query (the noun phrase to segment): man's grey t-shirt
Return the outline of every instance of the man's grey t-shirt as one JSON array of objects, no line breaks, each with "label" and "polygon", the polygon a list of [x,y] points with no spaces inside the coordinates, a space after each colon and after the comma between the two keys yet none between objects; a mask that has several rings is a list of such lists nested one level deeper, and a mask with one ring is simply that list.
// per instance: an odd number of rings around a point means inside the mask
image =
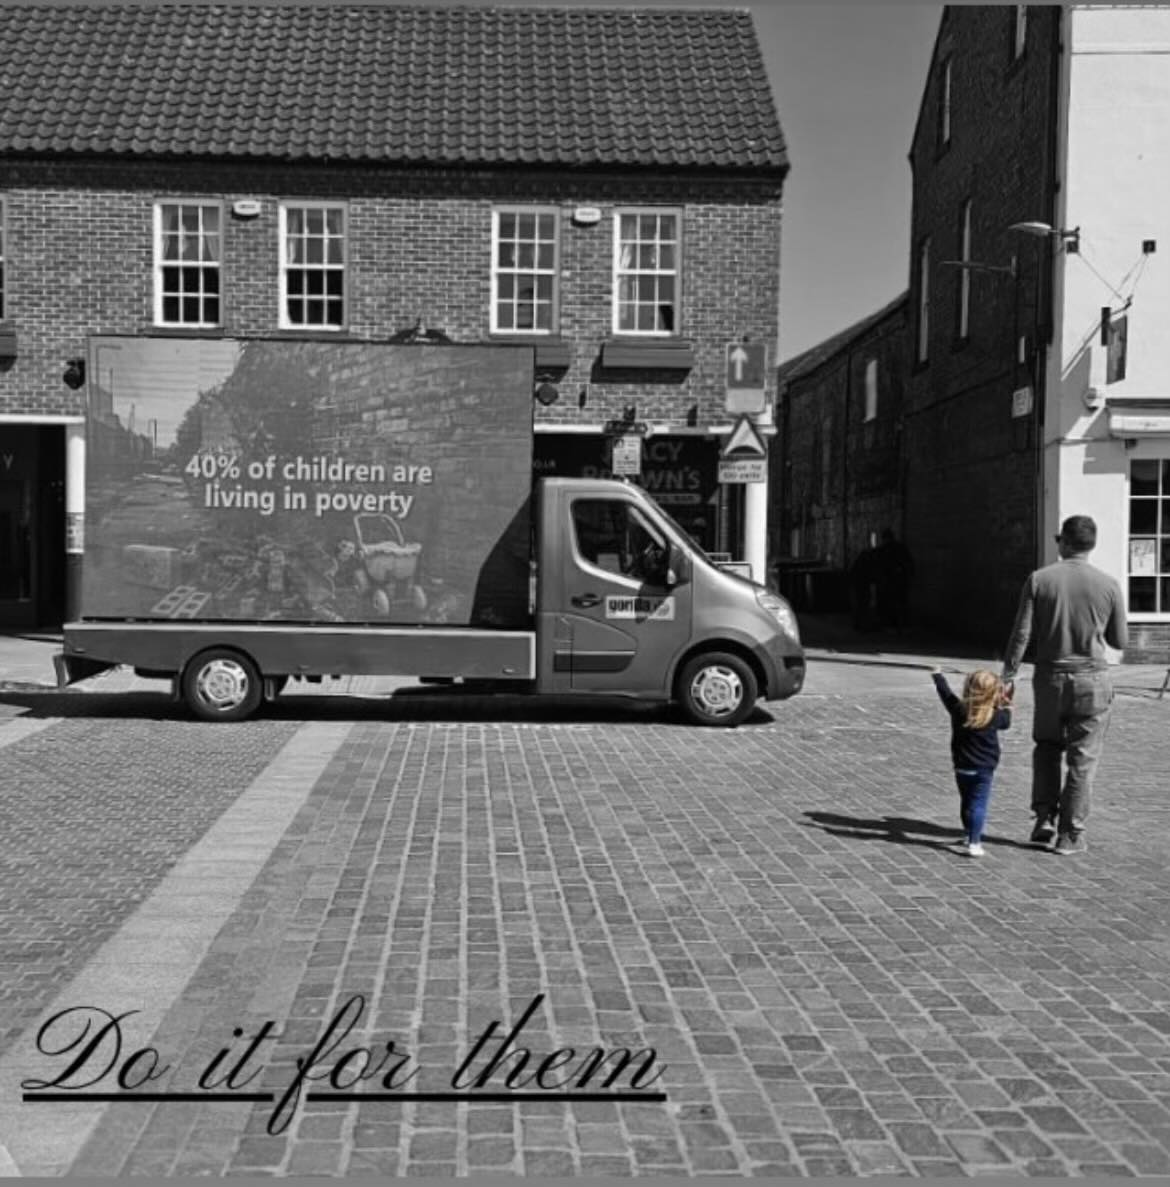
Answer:
[{"label": "man's grey t-shirt", "polygon": [[1004,679],[1014,678],[1030,639],[1034,640],[1036,667],[1069,671],[1107,668],[1106,644],[1120,650],[1127,644],[1127,631],[1122,592],[1116,580],[1090,564],[1083,555],[1067,558],[1033,572],[1025,583],[1004,663]]}]

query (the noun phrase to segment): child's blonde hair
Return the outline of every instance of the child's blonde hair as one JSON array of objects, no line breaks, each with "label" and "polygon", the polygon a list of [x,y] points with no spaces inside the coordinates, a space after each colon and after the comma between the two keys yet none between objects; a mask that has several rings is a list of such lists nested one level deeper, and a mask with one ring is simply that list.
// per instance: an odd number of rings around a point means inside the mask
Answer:
[{"label": "child's blonde hair", "polygon": [[980,669],[969,674],[965,680],[961,699],[966,712],[965,724],[967,728],[980,729],[990,724],[1003,700],[1003,686],[999,678],[991,671]]}]

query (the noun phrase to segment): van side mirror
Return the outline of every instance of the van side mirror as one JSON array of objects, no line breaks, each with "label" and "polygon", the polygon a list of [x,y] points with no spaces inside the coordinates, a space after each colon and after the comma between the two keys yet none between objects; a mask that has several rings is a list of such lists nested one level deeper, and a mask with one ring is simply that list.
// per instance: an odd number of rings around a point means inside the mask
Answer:
[{"label": "van side mirror", "polygon": [[664,583],[666,587],[671,588],[685,583],[690,578],[690,559],[686,552],[676,543],[670,541]]}]

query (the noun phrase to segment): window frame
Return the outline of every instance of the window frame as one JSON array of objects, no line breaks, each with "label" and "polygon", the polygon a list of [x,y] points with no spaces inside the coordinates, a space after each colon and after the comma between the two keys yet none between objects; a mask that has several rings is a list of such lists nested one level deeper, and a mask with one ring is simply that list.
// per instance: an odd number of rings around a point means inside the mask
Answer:
[{"label": "window frame", "polygon": [[[649,206],[617,206],[613,213],[612,269],[611,280],[611,331],[617,337],[642,339],[678,339],[681,335],[683,268],[683,209],[677,206]],[[645,216],[674,219],[674,239],[669,241],[673,243],[675,252],[674,266],[670,269],[621,269],[622,242],[621,223],[623,217],[641,218]],[[671,329],[652,329],[624,328],[621,324],[622,303],[620,289],[621,281],[624,276],[672,276],[674,281],[674,291],[671,306]],[[660,245],[664,242],[659,235],[653,242]],[[636,311],[641,303],[636,301],[632,304]],[[653,307],[658,310],[663,303],[659,302]],[[635,243],[643,242],[638,238]]]},{"label": "window frame", "polygon": [[930,268],[931,238],[927,236],[919,241],[918,256],[918,297],[916,313],[915,356],[916,364],[920,366],[927,364],[929,360],[930,314]]},{"label": "window frame", "polygon": [[[152,203],[153,305],[153,323],[156,327],[181,330],[216,330],[224,327],[225,283],[224,255],[226,223],[224,202],[217,199],[157,198]],[[204,223],[205,211],[215,210],[217,219],[218,258],[212,261],[199,260],[191,262],[181,258],[168,261],[164,254],[164,209],[173,208],[178,211],[180,235],[187,234],[182,229],[183,211],[197,209],[199,226],[196,232],[201,241],[212,233],[205,230]],[[197,267],[201,274],[213,269],[217,277],[218,291],[214,294],[218,315],[213,321],[203,318],[189,320],[182,316],[182,307],[189,295],[181,284],[177,293],[167,293],[164,280],[167,267],[183,269]],[[171,320],[165,317],[166,303],[169,296],[177,297],[180,307],[180,318]],[[195,296],[203,313],[210,296],[205,287],[205,275],[201,275],[199,288]]]},{"label": "window frame", "polygon": [[[559,333],[560,320],[559,315],[562,225],[560,207],[548,205],[509,205],[494,206],[492,210],[491,241],[489,330],[492,335],[549,337]],[[499,258],[501,216],[531,214],[537,219],[536,242],[538,249],[541,243],[539,221],[542,216],[553,216],[553,263],[551,268],[541,269],[536,262],[531,269],[501,268]],[[501,327],[499,323],[499,309],[503,301],[499,292],[499,281],[502,275],[511,275],[515,278],[551,275],[550,327]],[[513,311],[517,312],[521,305],[514,294],[512,301]],[[535,314],[541,303],[534,294],[532,303]]]},{"label": "window frame", "polygon": [[953,116],[952,104],[953,96],[953,55],[949,55],[941,62],[938,104],[938,152],[944,151],[951,145]]},{"label": "window frame", "polygon": [[[343,201],[311,199],[283,199],[278,203],[279,303],[278,322],[280,330],[287,331],[335,334],[347,331],[350,319],[350,266],[349,235],[350,231],[349,204]],[[336,264],[326,259],[317,264],[306,261],[293,264],[289,259],[288,242],[288,218],[291,211],[319,211],[325,212],[336,211],[341,214],[341,263]],[[289,272],[293,266],[305,272],[319,270],[324,276],[332,271],[341,273],[341,318],[339,322],[296,322],[289,317]],[[328,312],[329,295],[323,292],[321,298]],[[301,296],[302,303],[306,303],[310,298]]]},{"label": "window frame", "polygon": [[[959,342],[966,342],[970,335],[971,284],[971,269],[967,267],[960,267],[956,311],[956,337]],[[959,261],[963,264],[970,264],[972,260],[972,216],[973,204],[972,199],[968,197],[960,205],[959,233],[960,247]]]},{"label": "window frame", "polygon": [[[649,518],[642,507],[627,498],[596,494],[578,496],[571,500],[569,517],[573,555],[578,565],[607,580],[627,584],[634,590],[644,587],[647,582],[646,576],[638,576],[625,570],[622,549],[617,553],[598,553],[596,559],[591,559],[583,547],[577,508],[583,505],[604,504],[611,508],[620,508],[625,518],[626,541],[629,542],[631,529],[637,528],[646,534],[654,544],[665,551],[669,550],[671,539],[662,532],[661,526]],[[614,558],[618,566],[614,568],[602,563],[602,556]],[[632,562],[637,553],[630,551],[629,556]]]},{"label": "window frame", "polygon": [[[1134,620],[1150,622],[1170,622],[1170,566],[1160,563],[1164,547],[1170,552],[1170,453],[1161,456],[1130,459],[1126,478],[1125,531],[1125,548],[1123,588],[1127,615]],[[1154,546],[1154,573],[1150,578],[1154,583],[1154,609],[1134,609],[1130,583],[1135,579],[1132,571],[1133,553],[1132,546],[1135,540],[1148,540],[1152,538]],[[1157,490],[1152,494],[1134,496],[1133,466],[1144,463],[1156,466],[1158,477]],[[1136,500],[1155,504],[1154,530],[1150,532],[1132,532],[1133,505]],[[1166,597],[1160,597],[1160,583],[1166,586]]]},{"label": "window frame", "polygon": [[1012,39],[1012,61],[1016,62],[1025,56],[1027,46],[1028,14],[1028,5],[1023,5],[1014,5]]},{"label": "window frame", "polygon": [[863,423],[870,423],[877,419],[879,400],[878,380],[879,368],[879,360],[875,355],[866,360],[864,374],[864,398]]}]

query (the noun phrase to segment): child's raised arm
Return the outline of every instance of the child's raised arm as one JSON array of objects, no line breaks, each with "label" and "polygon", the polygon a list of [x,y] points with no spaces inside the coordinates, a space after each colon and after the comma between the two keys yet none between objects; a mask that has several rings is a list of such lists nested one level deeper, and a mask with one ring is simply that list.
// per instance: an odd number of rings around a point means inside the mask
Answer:
[{"label": "child's raised arm", "polygon": [[931,673],[932,679],[940,699],[948,711],[958,704],[958,698],[951,689],[940,667],[935,667]]}]

